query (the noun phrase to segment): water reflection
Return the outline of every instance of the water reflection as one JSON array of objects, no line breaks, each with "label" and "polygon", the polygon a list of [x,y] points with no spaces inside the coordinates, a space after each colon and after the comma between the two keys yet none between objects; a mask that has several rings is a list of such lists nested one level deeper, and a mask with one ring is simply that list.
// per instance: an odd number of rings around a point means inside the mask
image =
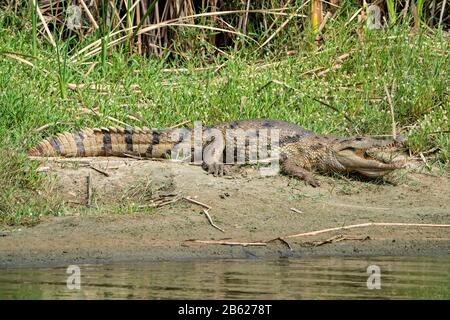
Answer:
[{"label": "water reflection", "polygon": [[[25,269],[5,269],[0,271],[0,299],[340,299],[344,298],[367,299],[450,299],[450,256],[443,257],[373,257],[369,258],[327,257],[300,259],[254,260],[229,260],[166,262],[102,265],[81,265],[81,290],[68,290],[66,284],[66,267]],[[366,283],[368,276],[366,270],[369,265],[378,265],[381,270],[381,290],[368,290]]]}]

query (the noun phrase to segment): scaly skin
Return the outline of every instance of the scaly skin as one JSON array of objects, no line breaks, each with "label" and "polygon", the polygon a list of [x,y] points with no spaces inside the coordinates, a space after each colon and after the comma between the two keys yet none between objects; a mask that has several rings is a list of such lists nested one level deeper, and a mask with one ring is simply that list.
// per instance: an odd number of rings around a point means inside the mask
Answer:
[{"label": "scaly skin", "polygon": [[[217,130],[225,137],[228,129],[240,129],[247,133],[246,138],[234,146],[236,152],[241,148],[246,148],[245,142],[258,136],[257,131],[266,130],[269,138],[273,129],[279,130],[279,153],[282,172],[300,179],[315,187],[320,185],[311,173],[315,170],[325,172],[356,172],[369,177],[378,177],[403,166],[403,163],[388,163],[377,157],[377,152],[383,152],[392,146],[397,147],[397,141],[383,141],[365,137],[342,138],[316,134],[297,125],[285,121],[265,119],[251,119],[228,122],[204,128],[202,146],[205,151],[203,157],[203,167],[210,173],[217,175],[224,175],[224,165],[222,161],[225,149],[226,138],[220,144],[218,139],[208,138],[208,134]],[[55,156],[74,157],[119,156],[127,154],[137,155],[148,158],[163,158],[169,156],[176,146],[182,141],[172,135],[179,129],[120,128],[89,128],[78,131],[62,133],[42,141],[28,152],[30,156],[47,157]],[[185,133],[191,134],[191,146],[193,146],[194,136],[192,129],[183,129]]]}]

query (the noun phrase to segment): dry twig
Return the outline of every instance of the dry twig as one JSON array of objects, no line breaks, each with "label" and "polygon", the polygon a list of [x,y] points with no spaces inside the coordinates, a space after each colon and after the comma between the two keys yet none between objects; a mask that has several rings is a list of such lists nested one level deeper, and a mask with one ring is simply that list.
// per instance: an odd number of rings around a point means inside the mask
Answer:
[{"label": "dry twig", "polygon": [[424,227],[442,227],[446,228],[450,227],[450,224],[430,224],[408,223],[389,223],[379,222],[381,223],[369,222],[371,223],[366,223],[350,225],[347,226],[331,228],[308,232],[291,235],[283,237],[284,239],[289,238],[294,238],[299,237],[316,235],[318,234],[349,229],[365,227],[374,226],[401,226]]},{"label": "dry twig", "polygon": [[193,239],[191,240],[186,240],[186,242],[190,242],[204,244],[216,244],[221,245],[240,246],[245,246],[243,247],[250,246],[267,246],[267,242],[235,242],[231,241],[211,240],[199,240]]},{"label": "dry twig", "polygon": [[207,209],[208,210],[212,209],[211,208],[211,207],[205,204],[193,199],[189,197],[184,197],[182,198],[190,202],[201,206]]},{"label": "dry twig", "polygon": [[95,167],[94,166],[90,164],[89,167],[94,170],[102,174],[107,177],[108,177],[111,175],[105,171]]},{"label": "dry twig", "polygon": [[225,231],[221,228],[216,225],[213,221],[211,217],[208,212],[208,210],[204,209],[203,208],[203,212],[206,216],[208,220],[211,225],[212,226],[217,229],[224,233]]},{"label": "dry twig", "polygon": [[384,90],[386,94],[387,98],[390,108],[391,117],[392,123],[392,136],[395,141],[397,136],[395,119],[394,113],[394,109],[392,99],[387,87],[385,83],[384,85]]}]

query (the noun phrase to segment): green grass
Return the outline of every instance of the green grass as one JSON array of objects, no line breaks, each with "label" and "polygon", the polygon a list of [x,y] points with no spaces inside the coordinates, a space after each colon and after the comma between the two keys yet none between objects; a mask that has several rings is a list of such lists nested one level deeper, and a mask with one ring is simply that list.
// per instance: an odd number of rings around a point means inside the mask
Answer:
[{"label": "green grass", "polygon": [[[390,107],[385,97],[384,86],[395,87],[393,101],[398,132],[408,137],[410,150],[417,154],[438,147],[438,161],[445,166],[449,161],[450,147],[448,135],[449,125],[448,41],[442,33],[409,35],[409,27],[394,25],[388,29],[367,32],[363,44],[357,38],[354,25],[346,26],[347,16],[327,22],[324,45],[319,51],[315,46],[314,37],[297,33],[295,24],[286,28],[265,49],[258,49],[256,44],[247,44],[238,51],[227,50],[227,55],[203,56],[201,47],[170,58],[151,58],[129,54],[118,49],[104,50],[101,59],[97,56],[87,62],[98,62],[92,69],[90,64],[72,63],[69,58],[80,48],[75,44],[58,41],[58,51],[39,37],[37,59],[27,56],[33,53],[33,40],[30,23],[17,21],[6,13],[0,13],[0,123],[0,139],[4,142],[0,148],[0,199],[0,221],[9,224],[18,224],[36,221],[41,214],[60,214],[63,210],[60,202],[45,197],[38,192],[48,182],[32,171],[37,165],[25,157],[26,151],[40,139],[62,131],[89,126],[117,126],[107,115],[134,126],[161,127],[170,126],[188,120],[200,120],[207,124],[223,121],[247,118],[264,117],[288,120],[318,132],[340,135],[368,134],[377,135],[391,133]],[[105,91],[82,88],[74,90],[60,87],[69,83],[108,86]],[[331,68],[337,65],[341,66],[321,77],[310,71],[320,67]],[[5,52],[13,52],[35,64],[34,68],[6,55]],[[103,116],[99,117],[79,111],[83,108],[98,110]],[[337,108],[338,112],[324,106],[313,99],[320,99]],[[31,131],[46,124],[55,124],[37,134]],[[296,90],[274,83],[264,87],[272,79],[283,82]],[[347,53],[351,54],[341,64],[337,58]],[[200,66],[210,66],[208,70],[196,70]],[[285,55],[286,50],[294,50],[294,55]]]}]

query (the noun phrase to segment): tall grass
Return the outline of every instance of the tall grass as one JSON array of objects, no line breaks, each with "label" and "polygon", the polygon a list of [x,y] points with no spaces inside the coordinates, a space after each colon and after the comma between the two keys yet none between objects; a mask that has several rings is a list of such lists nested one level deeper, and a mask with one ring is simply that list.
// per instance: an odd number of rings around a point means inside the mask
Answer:
[{"label": "tall grass", "polygon": [[67,97],[67,48],[67,44],[63,44],[62,46],[64,50],[63,54],[59,45],[60,44],[57,44],[56,48],[57,66],[58,70],[57,68],[58,73],[57,75],[60,95],[62,99],[66,99]]}]

